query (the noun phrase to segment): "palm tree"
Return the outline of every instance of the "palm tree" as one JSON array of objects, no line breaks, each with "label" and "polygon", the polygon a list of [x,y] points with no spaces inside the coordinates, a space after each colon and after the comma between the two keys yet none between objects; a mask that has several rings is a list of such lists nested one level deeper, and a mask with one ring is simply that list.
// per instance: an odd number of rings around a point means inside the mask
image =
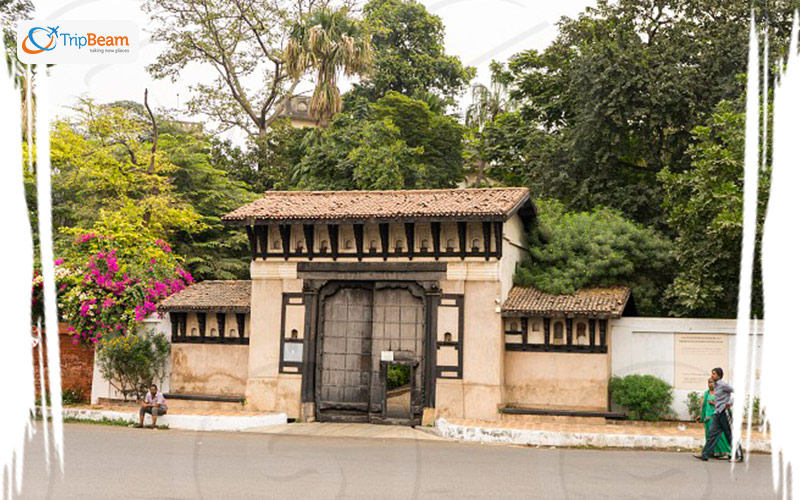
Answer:
[{"label": "palm tree", "polygon": [[496,79],[493,74],[490,87],[477,83],[472,86],[472,103],[466,108],[465,123],[471,131],[467,148],[468,160],[470,166],[469,170],[477,170],[472,186],[479,187],[485,178],[485,171],[487,164],[486,156],[481,145],[481,137],[488,124],[492,122],[501,114],[515,111],[517,106],[515,101],[510,98],[507,87]]},{"label": "palm tree", "polygon": [[333,116],[341,110],[342,104],[341,95],[337,85],[337,78],[342,71],[346,76],[366,74],[372,64],[373,54],[371,43],[371,34],[362,21],[349,16],[349,12],[345,7],[335,10],[325,7],[308,14],[291,30],[284,56],[289,74],[295,78],[299,78],[308,70],[316,71],[315,89],[309,105],[309,113],[322,125],[327,124]]}]

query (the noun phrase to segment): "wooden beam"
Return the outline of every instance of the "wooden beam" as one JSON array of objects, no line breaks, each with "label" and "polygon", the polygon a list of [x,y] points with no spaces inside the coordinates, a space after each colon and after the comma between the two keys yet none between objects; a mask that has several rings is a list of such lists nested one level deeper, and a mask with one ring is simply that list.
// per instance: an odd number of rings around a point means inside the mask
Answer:
[{"label": "wooden beam", "polygon": [[459,221],[457,224],[458,229],[459,245],[459,253],[461,260],[465,259],[466,255],[467,247],[467,235],[466,237],[467,223],[464,221]]},{"label": "wooden beam", "polygon": [[178,336],[178,329],[180,321],[180,313],[170,312],[169,314],[171,326],[171,334],[173,339],[176,339]]},{"label": "wooden beam", "polygon": [[547,346],[551,345],[550,344],[550,318],[548,317],[544,317],[543,320],[543,324],[544,344]]},{"label": "wooden beam", "polygon": [[217,313],[216,316],[218,329],[218,333],[221,338],[224,337],[225,327],[226,313]]},{"label": "wooden beam", "polygon": [[383,260],[387,260],[389,252],[389,224],[382,223],[379,224],[379,228],[381,243],[381,248],[382,252]]},{"label": "wooden beam", "polygon": [[495,246],[496,246],[495,253],[498,259],[502,258],[503,240],[503,222],[494,222],[494,226]]},{"label": "wooden beam", "polygon": [[245,330],[245,319],[246,315],[243,313],[236,313],[236,316],[237,326],[239,338],[244,338]]},{"label": "wooden beam", "polygon": [[339,255],[339,249],[338,245],[339,239],[339,226],[335,224],[328,224],[328,232],[329,236],[332,255],[333,260],[336,261]]},{"label": "wooden beam", "polygon": [[268,241],[268,235],[269,227],[265,225],[260,226],[256,226],[257,236],[260,246],[260,255],[262,258],[266,258],[269,250]]},{"label": "wooden beam", "polygon": [[572,345],[572,333],[573,319],[571,318],[566,318],[565,323],[566,321],[566,341],[567,345]]},{"label": "wooden beam", "polygon": [[431,222],[431,226],[433,249],[435,259],[439,260],[440,256],[441,240],[441,222]]},{"label": "wooden beam", "polygon": [[314,256],[314,246],[315,242],[314,233],[314,225],[310,224],[303,225],[306,248],[307,246],[306,252],[309,260],[313,260]]},{"label": "wooden beam", "polygon": [[415,225],[412,221],[412,223],[405,223],[406,241],[409,260],[413,260],[415,243]]},{"label": "wooden beam", "polygon": [[364,224],[354,224],[353,226],[355,241],[356,239],[356,252],[358,260],[360,261],[363,259],[364,251],[363,244]]},{"label": "wooden beam", "polygon": [[484,253],[485,261],[489,261],[491,253],[491,234],[492,224],[489,222],[482,222],[483,231]]},{"label": "wooden beam", "polygon": [[528,342],[528,317],[524,317],[520,319],[521,323],[522,337],[522,344],[527,344]]},{"label": "wooden beam", "polygon": [[201,337],[205,337],[206,329],[206,313],[204,312],[198,312],[197,314],[196,312],[198,322],[198,326],[199,332]]},{"label": "wooden beam", "polygon": [[256,246],[257,244],[253,226],[248,225],[246,228],[247,235],[250,246],[252,260],[256,259],[257,248]]},{"label": "wooden beam", "polygon": [[279,229],[282,241],[283,255],[284,259],[288,260],[291,249],[290,247],[291,243],[291,226],[284,224],[279,226]]},{"label": "wooden beam", "polygon": [[599,320],[600,332],[600,345],[602,346],[606,346],[607,336],[607,320],[605,319],[601,319]]}]

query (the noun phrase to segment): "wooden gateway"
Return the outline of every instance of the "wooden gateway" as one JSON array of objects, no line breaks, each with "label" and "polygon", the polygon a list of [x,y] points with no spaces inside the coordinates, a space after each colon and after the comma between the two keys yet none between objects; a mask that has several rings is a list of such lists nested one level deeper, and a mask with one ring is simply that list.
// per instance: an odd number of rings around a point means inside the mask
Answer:
[{"label": "wooden gateway", "polygon": [[[167,300],[175,324],[173,337],[187,346],[173,360],[173,379],[177,360],[185,367],[189,358],[236,372],[237,388],[249,409],[286,412],[289,417],[303,420],[404,423],[413,425],[433,416],[496,420],[507,407],[572,407],[606,411],[609,319],[619,316],[629,298],[627,289],[604,302],[591,293],[586,307],[536,294],[537,302],[522,288],[512,293],[514,269],[528,255],[524,238],[535,222],[535,211],[527,188],[498,188],[360,192],[273,192],[222,217],[226,223],[243,227],[249,239],[251,275],[246,334],[246,364],[239,356],[226,363],[235,331],[215,339],[187,339],[184,330],[200,318],[192,307],[213,311],[214,290],[230,294],[231,286],[218,283],[192,295],[192,287]],[[217,343],[192,357],[192,353],[207,342]],[[208,380],[212,374],[202,373],[191,380]]]}]

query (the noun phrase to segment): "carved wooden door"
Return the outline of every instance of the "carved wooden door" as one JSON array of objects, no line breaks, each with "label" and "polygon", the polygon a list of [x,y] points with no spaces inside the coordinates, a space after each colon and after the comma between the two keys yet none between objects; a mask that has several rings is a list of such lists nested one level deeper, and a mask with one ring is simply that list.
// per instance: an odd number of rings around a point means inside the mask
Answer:
[{"label": "carved wooden door", "polygon": [[372,329],[373,293],[372,288],[344,287],[324,299],[323,324],[320,349],[321,354],[319,380],[317,396],[319,415],[322,420],[333,419],[337,413],[355,415],[362,412],[366,419],[369,407],[372,348],[371,335]]}]

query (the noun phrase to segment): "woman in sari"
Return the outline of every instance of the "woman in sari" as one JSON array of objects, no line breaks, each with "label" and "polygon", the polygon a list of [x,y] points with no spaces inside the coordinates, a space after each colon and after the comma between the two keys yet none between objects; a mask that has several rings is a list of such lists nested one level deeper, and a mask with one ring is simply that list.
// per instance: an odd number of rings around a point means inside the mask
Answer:
[{"label": "woman in sari", "polygon": [[[708,389],[705,393],[701,409],[700,420],[704,423],[705,429],[705,436],[707,441],[710,430],[711,419],[715,411],[714,401],[714,383],[713,379],[708,379]],[[720,436],[714,449],[714,458],[724,459],[730,457],[731,448],[724,434]]]}]

